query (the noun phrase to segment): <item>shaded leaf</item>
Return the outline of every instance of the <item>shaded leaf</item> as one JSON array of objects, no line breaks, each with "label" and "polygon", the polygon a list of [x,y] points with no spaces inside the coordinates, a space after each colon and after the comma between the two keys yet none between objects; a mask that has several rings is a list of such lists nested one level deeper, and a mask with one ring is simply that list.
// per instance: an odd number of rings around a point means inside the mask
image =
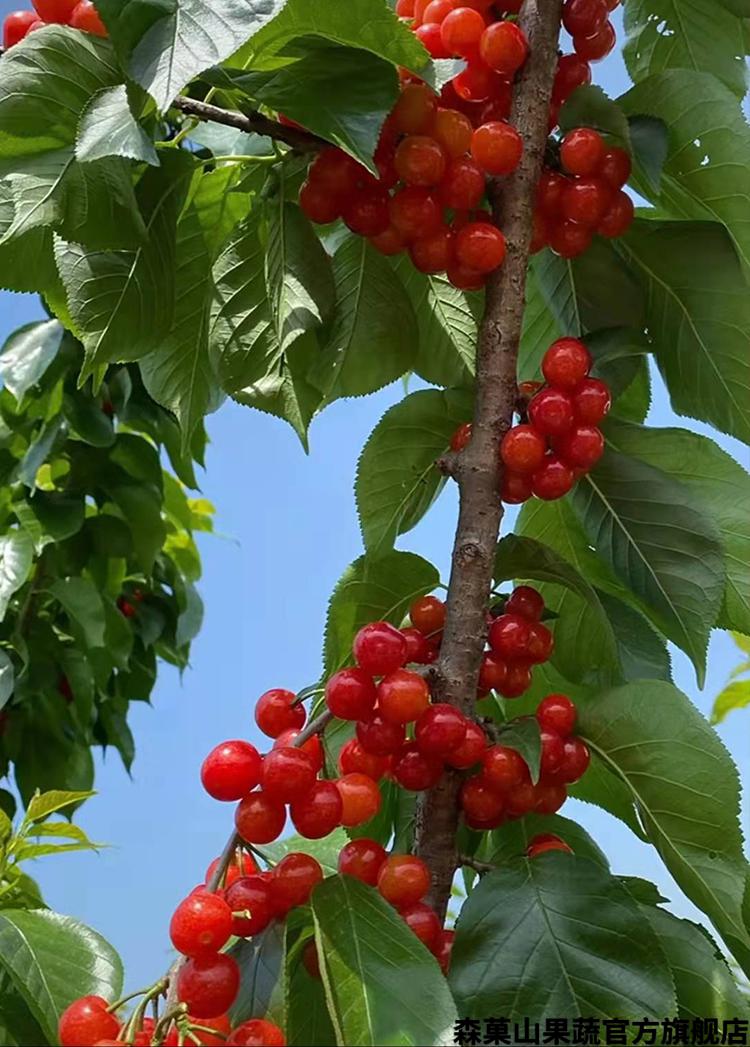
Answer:
[{"label": "shaded leaf", "polygon": [[537,835],[550,833],[559,837],[570,846],[575,854],[579,857],[588,859],[609,872],[609,863],[607,857],[588,833],[577,823],[558,814],[552,815],[531,814],[521,819],[509,821],[500,828],[485,835],[481,846],[477,853],[477,857],[492,864],[502,865],[514,859],[522,858],[531,840]]},{"label": "shaded leaf", "polygon": [[126,86],[121,84],[103,90],[91,98],[80,119],[76,144],[76,159],[87,163],[107,156],[117,156],[158,166],[159,160],[152,141],[135,119],[131,111]]},{"label": "shaded leaf", "polygon": [[81,577],[57,578],[49,587],[49,591],[62,605],[68,615],[71,627],[75,631],[80,629],[87,647],[103,647],[105,637],[105,626],[104,609],[100,592],[91,580]]},{"label": "shaded leaf", "polygon": [[4,387],[8,389],[19,402],[24,398],[25,393],[39,382],[58,353],[64,332],[62,327],[55,319],[25,325],[13,332],[5,342],[0,353],[0,373]]},{"label": "shaded leaf", "polygon": [[241,980],[239,992],[231,1009],[232,1023],[236,1025],[253,1017],[265,1017],[284,1026],[284,992],[283,979],[285,926],[283,921],[273,921],[266,930],[250,939],[238,941],[229,951],[240,967]]},{"label": "shaded leaf", "polygon": [[0,537],[0,621],[4,618],[11,598],[27,579],[33,562],[33,543],[31,539],[23,530],[12,530]]}]

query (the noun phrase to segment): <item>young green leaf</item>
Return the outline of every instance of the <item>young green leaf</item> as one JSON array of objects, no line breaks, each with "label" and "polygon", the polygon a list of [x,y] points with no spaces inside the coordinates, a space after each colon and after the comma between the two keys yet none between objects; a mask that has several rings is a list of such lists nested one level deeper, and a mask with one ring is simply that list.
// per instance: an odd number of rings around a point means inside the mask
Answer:
[{"label": "young green leaf", "polygon": [[[25,822],[34,823],[41,822],[51,814],[57,812],[73,805],[78,805],[95,794],[91,791],[79,792],[52,790],[42,793],[36,793],[29,802],[25,816]],[[74,826],[64,823],[59,823],[61,835],[63,827],[73,838],[77,838],[80,831]],[[53,823],[44,829],[57,828],[58,823]],[[36,826],[33,831],[40,831],[40,827]]]}]

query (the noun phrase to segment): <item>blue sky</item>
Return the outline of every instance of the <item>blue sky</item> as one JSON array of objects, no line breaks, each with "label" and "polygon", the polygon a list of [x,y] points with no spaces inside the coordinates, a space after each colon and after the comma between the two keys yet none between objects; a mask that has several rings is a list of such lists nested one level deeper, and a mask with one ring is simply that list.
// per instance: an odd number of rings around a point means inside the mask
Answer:
[{"label": "blue sky", "polygon": [[[253,720],[254,700],[269,687],[280,686],[296,690],[318,678],[327,598],[345,566],[362,552],[351,486],[360,449],[384,411],[403,396],[400,383],[371,397],[333,404],[311,427],[311,454],[306,458],[292,430],[276,419],[228,403],[209,420],[210,445],[201,490],[216,504],[218,536],[200,538],[205,574],[200,588],[207,608],[204,629],[194,645],[192,664],[182,680],[170,667],[162,666],[151,706],[133,705],[130,720],[138,748],[131,781],[114,752],[96,756],[98,796],[86,804],[77,818],[93,839],[112,845],[99,854],[67,855],[38,862],[30,871],[39,878],[49,905],[94,926],[114,944],[125,960],[128,984],[136,988],[160,976],[171,958],[167,929],[173,907],[200,880],[209,861],[221,850],[232,824],[232,809],[208,799],[200,787],[199,768],[206,751],[224,738],[243,737],[263,746]],[[627,828],[597,809],[570,800],[563,813],[580,821],[605,848],[617,873],[644,876],[656,881],[678,914],[698,916],[663,868],[654,850],[638,841]],[[399,543],[434,562],[447,577],[456,513],[455,490],[450,486],[425,520]],[[675,651],[675,681],[706,712],[738,659],[731,639],[717,632],[712,639],[706,688],[701,694],[685,657]],[[698,424],[674,419],[661,383],[656,384],[651,425],[681,424],[712,436],[746,466],[748,450]],[[34,297],[0,293],[0,341],[19,324],[42,316]],[[741,769],[750,767],[750,713],[731,716],[719,732]],[[627,89],[627,78],[618,56],[597,69],[597,81],[613,96]],[[3,16],[16,5],[0,0]]]}]

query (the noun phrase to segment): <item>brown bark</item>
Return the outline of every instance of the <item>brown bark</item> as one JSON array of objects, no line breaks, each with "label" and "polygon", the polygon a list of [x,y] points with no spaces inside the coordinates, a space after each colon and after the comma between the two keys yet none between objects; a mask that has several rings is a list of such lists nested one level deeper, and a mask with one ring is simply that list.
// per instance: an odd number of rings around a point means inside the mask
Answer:
[{"label": "brown bark", "polygon": [[299,151],[312,152],[320,149],[327,144],[311,132],[288,126],[254,111],[243,113],[224,109],[211,104],[184,96],[178,96],[172,103],[172,107],[201,121],[217,123],[248,133],[262,135],[284,143]]},{"label": "brown bark", "polygon": [[[540,175],[548,131],[549,103],[556,64],[562,0],[525,0],[519,20],[530,42],[530,57],[515,89],[512,120],[524,140],[524,154],[518,169],[509,179],[494,181],[489,192],[496,218],[507,239],[507,260],[488,283],[477,354],[476,395],[471,442],[451,465],[460,490],[460,507],[447,602],[447,618],[435,679],[434,695],[472,715],[486,633],[486,614],[495,550],[503,512],[500,496],[501,467],[498,451],[499,442],[511,424],[517,396],[516,366],[524,312],[526,279],[533,220],[535,186]],[[433,879],[431,901],[441,917],[445,915],[459,858],[456,847],[460,774],[448,770],[439,784],[423,797],[418,808],[415,851],[429,864]]]}]

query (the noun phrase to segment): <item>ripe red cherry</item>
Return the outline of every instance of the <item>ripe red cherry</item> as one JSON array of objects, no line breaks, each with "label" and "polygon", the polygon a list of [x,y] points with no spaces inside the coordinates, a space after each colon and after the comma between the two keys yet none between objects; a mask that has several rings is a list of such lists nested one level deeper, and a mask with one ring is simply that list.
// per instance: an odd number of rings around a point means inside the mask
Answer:
[{"label": "ripe red cherry", "polygon": [[404,87],[391,114],[394,128],[399,134],[414,135],[419,135],[428,133],[437,108],[437,98],[434,92],[423,83],[411,83]]},{"label": "ripe red cherry", "polygon": [[336,673],[328,680],[325,691],[325,699],[328,708],[334,716],[346,720],[354,720],[363,719],[370,715],[375,705],[376,695],[375,685],[370,675],[359,668],[347,668]]},{"label": "ripe red cherry", "polygon": [[[237,848],[225,872],[222,885],[226,888],[235,882],[241,877],[257,873],[257,866],[251,855],[241,849]],[[210,884],[221,861],[221,857],[217,857],[208,866],[205,876],[205,885]]]},{"label": "ripe red cherry", "polygon": [[318,861],[310,855],[298,852],[294,852],[285,856],[274,869],[275,891],[285,903],[289,909],[307,903],[314,888],[323,878],[323,871]]},{"label": "ripe red cherry", "polygon": [[474,766],[482,757],[487,745],[487,739],[484,732],[480,726],[469,719],[466,725],[466,734],[461,744],[449,754],[445,761],[453,768],[463,770]]},{"label": "ripe red cherry", "polygon": [[574,421],[574,407],[571,397],[562,389],[551,387],[546,387],[538,392],[529,403],[528,412],[530,423],[539,432],[548,436],[558,436],[564,434],[572,428]]},{"label": "ripe red cherry", "polygon": [[623,149],[615,147],[607,150],[596,173],[615,189],[621,189],[626,184],[630,177],[632,169],[632,162],[629,154]]},{"label": "ripe red cherry", "polygon": [[446,207],[456,210],[470,210],[478,206],[484,195],[486,186],[484,173],[470,157],[461,157],[451,160],[448,164],[438,188],[439,201]]},{"label": "ripe red cherry", "polygon": [[493,651],[508,662],[513,662],[525,659],[529,642],[531,625],[527,619],[519,615],[506,613],[495,619],[490,626],[488,634],[488,642]]},{"label": "ripe red cherry", "polygon": [[467,67],[452,80],[452,87],[458,97],[465,102],[485,102],[497,92],[500,78],[484,61],[473,60],[468,63]]},{"label": "ripe red cherry", "polygon": [[558,772],[562,765],[564,753],[564,742],[562,737],[555,732],[542,729],[541,734],[541,762],[540,767],[542,777],[552,777]]},{"label": "ripe red cherry", "polygon": [[169,931],[172,943],[176,950],[187,956],[195,957],[202,956],[219,951],[227,941],[232,931],[232,912],[224,899],[217,894],[202,888],[184,899],[177,907],[172,916]]},{"label": "ripe red cherry", "polygon": [[530,859],[550,851],[563,851],[569,853],[573,853],[572,848],[560,838],[551,834],[541,834],[534,837],[529,843],[526,853]]},{"label": "ripe red cherry", "polygon": [[410,906],[400,908],[399,912],[403,920],[416,936],[431,952],[438,948],[441,936],[442,928],[439,918],[433,909],[423,902],[418,902]]},{"label": "ripe red cherry", "polygon": [[407,664],[430,664],[435,660],[436,650],[435,646],[417,629],[412,627],[408,627],[401,630],[402,634],[407,642]]},{"label": "ripe red cherry", "polygon": [[378,711],[385,720],[398,724],[404,724],[416,721],[429,706],[430,696],[429,688],[425,680],[418,674],[405,669],[399,669],[384,677],[377,689]]},{"label": "ripe red cherry", "polygon": [[225,1042],[232,1047],[285,1047],[287,1042],[283,1032],[278,1026],[268,1020],[255,1018],[242,1023],[229,1036]]},{"label": "ripe red cherry", "polygon": [[440,228],[442,221],[442,209],[436,198],[429,190],[418,187],[407,187],[395,193],[389,204],[390,221],[393,226],[403,237],[407,243],[416,238],[424,236]]},{"label": "ripe red cherry", "polygon": [[430,756],[447,757],[464,742],[467,726],[467,720],[459,710],[446,703],[437,703],[429,707],[417,721],[415,731],[416,744],[420,751]]},{"label": "ripe red cherry", "polygon": [[524,32],[516,23],[505,21],[498,21],[487,27],[482,35],[480,43],[480,54],[484,62],[493,70],[508,79],[512,79],[525,62],[529,51],[528,41]]},{"label": "ripe red cherry", "polygon": [[455,248],[457,261],[462,265],[481,273],[489,273],[498,268],[504,260],[506,252],[505,239],[501,231],[494,226],[484,222],[472,222],[462,228],[457,234]]},{"label": "ripe red cherry", "polygon": [[108,36],[107,31],[93,3],[88,0],[82,0],[74,8],[69,20],[69,25],[73,28],[78,29],[91,34],[103,37]]},{"label": "ripe red cherry", "polygon": [[445,18],[456,6],[454,0],[430,0],[424,11],[422,18],[423,24],[429,24],[434,23],[441,24]]},{"label": "ripe red cherry", "polygon": [[567,184],[567,179],[560,172],[549,170],[544,170],[537,185],[536,198],[536,206],[546,215],[550,217],[557,217],[561,206],[563,192]]},{"label": "ripe red cherry", "polygon": [[232,957],[224,953],[219,953],[207,958],[190,959],[180,968],[177,981],[177,996],[179,1001],[187,1004],[189,1013],[198,1018],[212,1018],[224,1014],[232,1005],[238,992],[240,978],[238,965]]},{"label": "ripe red cherry", "polygon": [[[317,774],[322,770],[324,762],[324,757],[323,748],[320,740],[320,736],[316,734],[312,736],[299,747],[301,751],[307,755],[311,760]],[[273,748],[290,747],[296,747],[295,742],[300,733],[299,729],[289,729],[285,731],[274,740]]]},{"label": "ripe red cherry", "polygon": [[490,786],[488,782],[480,776],[475,776],[463,782],[460,795],[461,805],[463,810],[469,819],[486,824],[499,825],[503,818],[505,811],[505,803],[502,795]]},{"label": "ripe red cherry", "polygon": [[516,129],[506,122],[494,121],[480,125],[473,134],[471,146],[472,155],[479,167],[489,174],[499,176],[509,174],[517,168],[523,152],[523,141]]},{"label": "ripe red cherry", "polygon": [[411,791],[422,791],[433,787],[439,781],[443,771],[443,764],[440,758],[427,755],[421,752],[414,742],[408,742],[397,756],[394,762],[392,773],[396,782],[404,788]]},{"label": "ripe red cherry", "polygon": [[282,832],[286,821],[286,812],[283,804],[271,798],[261,791],[256,791],[245,797],[238,806],[235,813],[235,822],[238,833],[248,843],[264,844],[274,841]]},{"label": "ripe red cherry", "polygon": [[377,756],[387,756],[398,751],[404,743],[405,737],[405,729],[404,725],[388,721],[377,712],[367,720],[358,721],[356,728],[357,738],[364,750]]},{"label": "ripe red cherry", "polygon": [[436,274],[445,272],[451,263],[453,254],[453,239],[451,229],[445,226],[428,236],[414,240],[410,248],[410,255],[412,263],[418,271],[427,274]]},{"label": "ripe red cherry", "polygon": [[572,36],[581,35],[588,35],[594,32],[607,20],[608,10],[605,0],[566,0],[563,9],[562,21],[567,32]]},{"label": "ripe red cherry", "polygon": [[571,734],[575,726],[577,712],[574,703],[566,696],[562,694],[551,694],[541,701],[536,711],[536,717],[540,727],[544,730],[556,733],[564,738]]},{"label": "ripe red cherry", "polygon": [[551,225],[548,232],[549,247],[559,256],[568,259],[576,257],[584,253],[591,245],[593,237],[591,229],[583,225],[565,220]]},{"label": "ripe red cherry", "polygon": [[483,656],[478,681],[478,690],[482,695],[492,690],[501,690],[507,678],[508,668],[506,661],[493,652],[486,652]]},{"label": "ripe red cherry", "polygon": [[611,22],[607,19],[593,34],[586,36],[575,35],[573,43],[575,51],[580,58],[588,62],[600,61],[612,52],[616,44],[616,31]]},{"label": "ripe red cherry", "polygon": [[377,782],[365,774],[359,773],[351,773],[339,779],[335,783],[342,800],[342,812],[340,818],[340,824],[346,827],[353,827],[361,825],[374,817],[380,809],[382,798]]},{"label": "ripe red cherry", "polygon": [[334,147],[326,147],[319,152],[308,171],[308,182],[342,203],[356,193],[363,170],[353,159],[341,150]]},{"label": "ripe red cherry", "polygon": [[616,238],[624,234],[632,224],[635,214],[633,202],[626,192],[618,191],[597,228],[597,232],[601,235],[610,238]]},{"label": "ripe red cherry", "polygon": [[309,940],[302,951],[302,963],[311,978],[321,979],[320,966],[320,960],[316,944],[314,940]]},{"label": "ripe red cherry", "polygon": [[383,863],[378,873],[377,887],[381,895],[394,906],[401,908],[418,903],[426,895],[430,887],[431,879],[429,870],[424,860],[412,855],[390,855]]},{"label": "ripe red cherry", "polygon": [[208,754],[201,767],[201,781],[205,790],[215,799],[225,801],[234,801],[239,800],[254,788],[260,782],[261,768],[261,758],[256,748],[249,743],[241,740],[230,740],[216,747]]},{"label": "ripe red cherry", "polygon": [[440,967],[444,975],[447,975],[449,971],[453,945],[455,937],[455,932],[451,930],[443,930],[437,947],[434,952]]},{"label": "ripe red cherry", "polygon": [[387,854],[384,848],[374,840],[363,837],[351,841],[344,846],[339,854],[338,861],[338,871],[343,875],[348,875],[372,886],[376,885],[380,869],[387,858]]},{"label": "ripe red cherry", "polygon": [[226,903],[232,913],[247,911],[250,915],[246,917],[234,916],[232,922],[232,934],[241,937],[250,937],[263,931],[272,920],[274,913],[269,886],[259,875],[239,878],[227,889],[225,897]]},{"label": "ripe red cherry", "polygon": [[306,715],[304,708],[301,704],[293,705],[296,699],[294,692],[282,689],[273,689],[266,692],[259,698],[255,708],[255,717],[256,723],[262,732],[272,738],[276,738],[284,731],[290,729],[300,729],[304,726]]},{"label": "ripe red cherry", "polygon": [[445,603],[437,597],[429,595],[419,598],[412,603],[409,612],[409,616],[413,626],[425,636],[429,637],[437,633],[444,627],[446,614]]},{"label": "ripe red cherry", "polygon": [[519,615],[531,621],[539,621],[544,611],[544,601],[540,593],[530,586],[518,586],[512,593],[506,602],[505,613]]},{"label": "ripe red cherry", "polygon": [[344,222],[351,231],[363,237],[372,237],[384,232],[390,224],[389,211],[389,197],[385,190],[377,186],[367,186],[360,189],[351,199],[346,201],[342,209],[342,217]]},{"label": "ripe red cherry", "polygon": [[429,132],[432,137],[439,143],[450,159],[456,159],[465,155],[470,150],[473,131],[472,123],[466,115],[454,109],[444,108],[438,108],[433,117]]},{"label": "ripe red cherry", "polygon": [[577,422],[584,425],[598,425],[608,413],[611,405],[611,396],[608,386],[601,380],[594,378],[586,378],[573,390],[572,399],[575,417]]},{"label": "ripe red cherry", "polygon": [[353,641],[353,653],[358,664],[365,672],[375,676],[384,676],[404,666],[407,652],[406,642],[398,629],[386,622],[375,622],[367,625],[358,631]]},{"label": "ripe red cherry", "polygon": [[529,499],[532,495],[532,490],[530,477],[522,474],[512,472],[506,468],[504,471],[501,486],[501,500],[507,504],[521,504]]},{"label": "ripe red cherry", "polygon": [[439,23],[427,23],[420,26],[416,29],[415,34],[428,51],[432,58],[443,59],[451,58],[450,54],[443,44],[441,32],[441,27]]},{"label": "ripe red cherry", "polygon": [[576,54],[564,55],[559,58],[553,89],[553,100],[559,104],[563,103],[578,87],[591,83],[592,76],[589,64]]},{"label": "ripe red cherry", "polygon": [[612,203],[612,192],[608,184],[598,177],[582,177],[569,182],[563,194],[562,211],[564,219],[593,229],[601,223]]},{"label": "ripe red cherry", "polygon": [[502,460],[506,467],[515,473],[528,474],[535,472],[542,464],[546,451],[546,441],[533,425],[521,424],[512,427],[504,436],[500,445],[500,452]]},{"label": "ripe red cherry", "polygon": [[372,245],[382,254],[386,256],[394,256],[402,252],[406,245],[402,236],[393,226],[389,226],[384,232],[369,238]]},{"label": "ripe red cherry", "polygon": [[290,803],[307,793],[316,780],[317,774],[316,769],[310,757],[299,748],[282,747],[274,749],[264,757],[262,768],[262,790],[270,799],[284,803]]},{"label": "ripe red cherry", "polygon": [[547,382],[551,385],[572,390],[587,376],[592,364],[592,360],[589,351],[582,342],[574,338],[566,337],[558,340],[552,344],[545,354],[542,363],[542,371]]},{"label": "ripe red cherry", "polygon": [[394,161],[396,170],[399,176],[407,185],[429,187],[437,185],[444,175],[446,168],[446,156],[441,146],[432,137],[416,135],[405,138],[397,148]]},{"label": "ripe red cherry", "polygon": [[328,224],[338,219],[341,215],[341,207],[337,198],[326,189],[309,181],[304,182],[300,190],[299,201],[300,207],[308,219],[317,224]]},{"label": "ripe red cherry", "polygon": [[599,428],[595,426],[578,426],[555,442],[555,449],[564,462],[572,468],[588,470],[598,462],[604,452],[605,446],[604,438]]},{"label": "ripe red cherry", "polygon": [[535,809],[537,798],[537,790],[528,778],[527,780],[512,788],[506,795],[506,808],[508,817],[513,818],[523,817]]},{"label": "ripe red cherry", "polygon": [[579,780],[586,772],[590,763],[590,752],[587,745],[580,738],[572,737],[565,740],[563,759],[558,775],[564,782],[571,784]]},{"label": "ripe red cherry", "polygon": [[494,745],[486,749],[482,762],[482,779],[494,790],[499,793],[506,793],[529,781],[529,770],[521,755],[515,750],[507,746],[499,745]]},{"label": "ripe red cherry", "polygon": [[487,280],[487,274],[479,273],[472,269],[460,265],[455,262],[448,270],[446,275],[451,284],[458,289],[466,291],[475,291],[480,290],[484,287]]},{"label": "ripe red cherry", "polygon": [[540,622],[531,622],[530,627],[529,639],[526,650],[526,657],[533,664],[541,664],[549,659],[554,648],[554,638],[549,629]]},{"label": "ripe red cherry", "polygon": [[472,424],[468,422],[458,427],[451,438],[451,450],[457,453],[465,449],[471,439],[472,429]]},{"label": "ripe red cherry", "polygon": [[289,808],[292,821],[299,834],[309,839],[318,839],[327,835],[341,823],[342,805],[341,796],[334,782],[322,780],[315,783],[306,796],[295,801]]},{"label": "ripe red cherry", "polygon": [[37,20],[36,14],[31,11],[17,11],[9,13],[3,23],[3,47],[6,51],[26,37],[32,26]]},{"label": "ripe red cherry", "polygon": [[561,498],[571,490],[575,481],[573,471],[567,463],[555,455],[548,455],[540,469],[532,475],[532,489],[535,496],[543,500],[555,500]]},{"label": "ripe red cherry", "polygon": [[442,22],[441,35],[443,44],[450,55],[469,58],[476,54],[480,39],[485,30],[486,22],[479,12],[469,7],[459,7],[448,13]]},{"label": "ripe red cherry", "polygon": [[61,1015],[58,1027],[58,1036],[62,1047],[90,1047],[102,1039],[110,1038],[115,1039],[118,1035],[120,1024],[116,1017],[107,1011],[108,1002],[100,996],[90,995],[75,1000]]},{"label": "ripe red cherry", "polygon": [[338,766],[341,774],[362,773],[376,781],[383,777],[389,766],[388,756],[380,756],[367,752],[355,737],[346,742],[340,751],[338,759]]},{"label": "ripe red cherry", "polygon": [[536,799],[534,809],[538,814],[556,814],[564,804],[567,798],[567,793],[564,785],[557,781],[542,780],[535,787]]}]

